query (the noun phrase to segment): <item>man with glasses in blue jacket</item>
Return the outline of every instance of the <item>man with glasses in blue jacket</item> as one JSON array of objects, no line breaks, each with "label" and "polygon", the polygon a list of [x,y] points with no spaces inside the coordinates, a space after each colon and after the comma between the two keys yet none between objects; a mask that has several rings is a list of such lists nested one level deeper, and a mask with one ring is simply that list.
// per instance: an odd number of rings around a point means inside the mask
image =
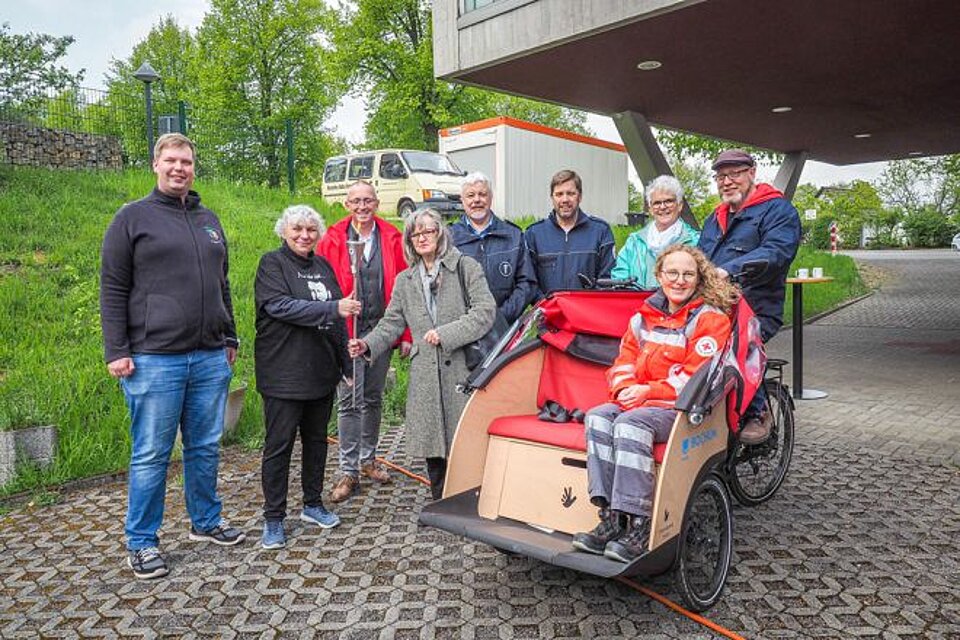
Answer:
[{"label": "man with glasses in blue jacket", "polygon": [[[712,165],[721,203],[705,221],[698,245],[717,267],[719,273],[724,276],[741,272],[745,263],[760,260],[767,262],[766,270],[742,284],[743,295],[760,321],[762,340],[767,341],[781,328],[788,270],[797,252],[801,236],[801,226],[798,212],[779,190],[768,184],[756,182],[756,161],[750,154],[740,149],[730,149],[719,154]],[[744,415],[744,422],[739,433],[740,440],[749,445],[760,444],[769,437],[772,417],[764,410],[766,399],[762,385]]]}]

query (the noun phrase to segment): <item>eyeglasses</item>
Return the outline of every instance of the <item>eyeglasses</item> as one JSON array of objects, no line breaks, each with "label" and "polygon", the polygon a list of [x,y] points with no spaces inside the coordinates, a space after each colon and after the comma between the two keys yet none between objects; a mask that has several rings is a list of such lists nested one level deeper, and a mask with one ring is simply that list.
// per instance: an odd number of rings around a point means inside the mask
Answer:
[{"label": "eyeglasses", "polygon": [[669,282],[676,282],[681,279],[685,282],[693,282],[697,277],[697,272],[687,271],[668,270],[666,271],[660,271],[661,275]]},{"label": "eyeglasses", "polygon": [[655,208],[667,207],[676,204],[677,201],[674,197],[669,199],[659,200],[650,202],[650,206],[652,209]]},{"label": "eyeglasses", "polygon": [[723,173],[715,173],[713,178],[719,185],[728,179],[735,180],[739,179],[746,172],[750,171],[754,167],[746,167],[744,168]]},{"label": "eyeglasses", "polygon": [[356,198],[348,200],[347,199],[347,203],[355,206],[362,205],[373,205],[379,201],[375,198]]},{"label": "eyeglasses", "polygon": [[410,238],[414,241],[416,241],[422,238],[426,239],[433,235],[438,234],[439,230],[435,228],[425,229],[418,232],[414,232],[410,234]]}]

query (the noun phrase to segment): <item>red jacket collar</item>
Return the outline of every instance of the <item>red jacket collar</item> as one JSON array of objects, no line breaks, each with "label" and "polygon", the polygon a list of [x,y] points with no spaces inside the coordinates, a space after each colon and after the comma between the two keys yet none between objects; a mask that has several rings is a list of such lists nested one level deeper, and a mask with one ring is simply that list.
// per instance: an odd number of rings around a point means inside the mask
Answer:
[{"label": "red jacket collar", "polygon": [[[777,198],[784,198],[783,193],[767,183],[758,183],[753,193],[747,199],[737,212],[738,213],[749,207]],[[729,216],[729,205],[725,203],[721,203],[715,210],[717,221],[723,233],[727,231]]]},{"label": "red jacket collar", "polygon": [[667,323],[673,326],[682,326],[686,324],[691,313],[703,305],[704,301],[702,297],[696,295],[672,315],[669,311],[668,303],[662,289],[658,289],[655,293],[649,296],[640,307],[639,313],[652,322],[661,324],[669,318],[673,321]]}]

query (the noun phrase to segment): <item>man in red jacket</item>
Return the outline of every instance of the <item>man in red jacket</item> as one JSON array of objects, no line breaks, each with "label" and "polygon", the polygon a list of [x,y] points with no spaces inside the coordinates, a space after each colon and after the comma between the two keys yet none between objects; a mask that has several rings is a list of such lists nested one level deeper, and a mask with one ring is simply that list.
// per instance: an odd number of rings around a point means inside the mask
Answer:
[{"label": "man in red jacket", "polygon": [[[350,215],[328,229],[316,249],[333,267],[341,289],[346,295],[353,291],[362,304],[357,326],[359,336],[352,336],[353,326],[349,327],[351,338],[365,336],[383,316],[390,301],[395,279],[398,273],[407,268],[403,252],[402,233],[376,215],[379,201],[372,185],[359,180],[348,189],[346,205]],[[356,376],[357,400],[354,406],[352,388],[342,383],[338,388],[338,421],[340,476],[331,491],[330,500],[335,503],[344,501],[358,491],[360,474],[378,483],[390,483],[390,475],[375,460],[379,436],[384,386],[390,360],[390,352],[369,362],[358,358]],[[351,256],[348,241],[363,242],[356,281],[351,270]],[[400,341],[401,356],[408,356],[412,341],[408,330]]]}]

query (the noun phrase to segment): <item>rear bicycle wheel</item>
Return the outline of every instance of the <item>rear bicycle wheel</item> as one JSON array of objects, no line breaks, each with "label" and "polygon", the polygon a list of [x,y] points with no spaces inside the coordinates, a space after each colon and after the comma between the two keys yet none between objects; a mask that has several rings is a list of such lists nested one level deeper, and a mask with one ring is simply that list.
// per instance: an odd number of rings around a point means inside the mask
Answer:
[{"label": "rear bicycle wheel", "polygon": [[716,474],[710,473],[696,485],[688,501],[681,534],[675,571],[675,584],[686,606],[696,612],[701,612],[713,606],[720,598],[731,563],[733,544],[733,526],[732,505],[726,486]]},{"label": "rear bicycle wheel", "polygon": [[776,381],[765,381],[765,388],[767,395],[768,410],[772,412],[773,420],[770,437],[763,443],[750,446],[737,442],[733,451],[728,476],[728,484],[732,494],[738,502],[746,506],[756,506],[770,499],[780,487],[788,471],[794,446],[794,422],[793,405],[786,387]]}]

